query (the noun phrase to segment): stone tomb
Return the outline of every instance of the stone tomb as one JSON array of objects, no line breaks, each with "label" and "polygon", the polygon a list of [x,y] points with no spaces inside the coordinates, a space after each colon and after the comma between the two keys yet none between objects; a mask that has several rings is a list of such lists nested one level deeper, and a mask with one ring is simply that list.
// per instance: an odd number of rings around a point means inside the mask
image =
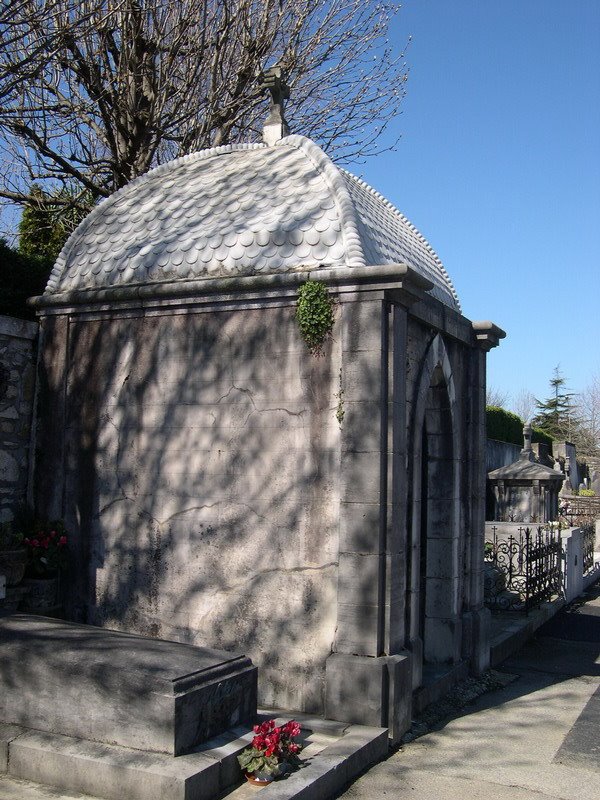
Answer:
[{"label": "stone tomb", "polygon": [[494,500],[493,520],[498,522],[516,524],[533,523],[542,524],[556,520],[558,516],[558,500],[560,488],[565,478],[564,473],[535,462],[531,439],[533,434],[531,424],[527,423],[523,428],[524,444],[519,460],[509,465],[489,472],[488,479]]},{"label": "stone tomb", "polygon": [[175,756],[189,752],[198,745],[236,725],[254,719],[256,712],[257,670],[246,656],[23,614],[0,617],[0,721],[61,735]]},{"label": "stone tomb", "polygon": [[[56,263],[43,297],[34,301],[41,320],[40,384],[34,492],[39,513],[64,520],[70,536],[74,578],[63,586],[68,618],[113,629],[247,653],[260,670],[259,699],[264,706],[387,727],[397,741],[411,718],[412,692],[423,686],[428,669],[481,672],[489,665],[488,613],[483,604],[485,389],[486,354],[505,334],[492,323],[466,320],[451,281],[434,251],[402,214],[360,179],[336,167],[314,142],[292,134],[272,143],[216,147],[158,167],[99,204],[73,234]],[[299,290],[309,278],[323,283],[334,306],[334,324],[319,356],[310,352],[301,337],[295,313]]]}]

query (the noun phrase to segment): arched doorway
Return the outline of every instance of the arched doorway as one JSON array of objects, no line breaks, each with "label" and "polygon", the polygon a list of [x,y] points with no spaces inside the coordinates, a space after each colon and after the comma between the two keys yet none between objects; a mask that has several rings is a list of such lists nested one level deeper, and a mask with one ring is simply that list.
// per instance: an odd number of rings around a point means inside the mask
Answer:
[{"label": "arched doorway", "polygon": [[413,653],[413,686],[421,685],[424,665],[452,664],[460,659],[459,560],[458,444],[454,412],[454,389],[448,357],[441,338],[435,337],[422,371],[413,419],[412,514],[407,628],[409,635],[408,647]]}]

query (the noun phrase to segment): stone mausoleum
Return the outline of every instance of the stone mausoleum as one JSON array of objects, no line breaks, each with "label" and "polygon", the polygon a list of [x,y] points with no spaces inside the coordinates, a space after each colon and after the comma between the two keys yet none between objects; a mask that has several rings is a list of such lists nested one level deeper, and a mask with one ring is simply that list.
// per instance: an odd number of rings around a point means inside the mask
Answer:
[{"label": "stone mausoleum", "polygon": [[[409,723],[413,693],[434,673],[485,669],[488,663],[487,614],[483,604],[485,385],[486,353],[505,334],[491,323],[466,320],[449,276],[425,239],[388,201],[353,175],[335,166],[316,144],[300,135],[266,137],[269,144],[232,145],[205,150],[158,167],[101,203],[74,232],[57,261],[44,295],[36,300],[41,326],[41,374],[35,496],[40,512],[63,519],[72,535],[74,566],[65,589],[65,609],[73,621],[248,654],[259,668],[259,699],[261,704],[390,727],[396,739]],[[309,279],[324,283],[334,301],[334,326],[321,355],[312,355],[300,336],[295,312],[299,286]]]}]

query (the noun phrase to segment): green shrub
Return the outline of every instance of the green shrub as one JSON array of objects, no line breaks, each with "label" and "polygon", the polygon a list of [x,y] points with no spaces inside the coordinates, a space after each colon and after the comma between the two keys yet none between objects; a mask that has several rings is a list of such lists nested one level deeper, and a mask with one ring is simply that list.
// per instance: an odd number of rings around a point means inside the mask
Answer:
[{"label": "green shrub", "polygon": [[[487,406],[486,411],[486,429],[488,438],[521,446],[524,444],[523,430],[525,423],[519,416],[502,408],[493,406]],[[552,449],[553,437],[540,428],[534,427],[532,430],[532,442],[547,444]]]},{"label": "green shrub", "polygon": [[25,304],[28,297],[38,295],[43,292],[52,268],[52,261],[46,258],[25,255],[16,251],[9,247],[5,240],[0,239],[0,285],[3,289],[0,293],[0,315],[4,315],[27,319],[35,319],[35,312]]},{"label": "green shrub", "polygon": [[523,431],[524,423],[518,415],[501,408],[493,406],[487,406],[486,411],[486,429],[488,438],[521,446],[523,445]]},{"label": "green shrub", "polygon": [[596,495],[595,491],[591,489],[587,489],[583,488],[585,489],[580,489],[577,493],[579,496],[584,497],[595,497]]}]

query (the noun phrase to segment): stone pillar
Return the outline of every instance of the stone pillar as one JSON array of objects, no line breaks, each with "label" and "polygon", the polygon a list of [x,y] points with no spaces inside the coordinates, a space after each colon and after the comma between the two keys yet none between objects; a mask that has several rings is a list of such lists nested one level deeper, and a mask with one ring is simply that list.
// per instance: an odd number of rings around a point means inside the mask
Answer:
[{"label": "stone pillar", "polygon": [[338,584],[338,618],[335,648],[326,665],[326,717],[346,721],[388,727],[393,741],[397,742],[410,725],[412,692],[411,687],[411,656],[401,650],[404,643],[406,548],[406,407],[405,362],[407,319],[406,306],[388,301],[384,292],[359,293],[352,302],[342,302],[342,380],[344,388],[344,415],[341,432],[341,476],[339,577]]},{"label": "stone pillar", "polygon": [[[486,392],[486,356],[490,349],[498,345],[500,339],[505,337],[505,332],[490,322],[473,322],[474,346],[471,357],[471,418],[468,461],[470,466],[470,537],[471,567],[469,583],[466,588],[467,598],[467,610],[463,615],[463,655],[470,658],[473,671],[478,675],[489,667],[490,659],[489,627],[490,613],[484,604],[483,565],[485,534],[486,463],[485,454],[486,432],[485,402]],[[499,505],[504,506],[503,487],[499,487]]]},{"label": "stone pillar", "polygon": [[532,520],[539,524],[542,520],[542,508],[541,495],[540,480],[534,480],[532,490],[533,494],[532,501]]},{"label": "stone pillar", "polygon": [[336,651],[377,658],[382,652],[382,638],[379,614],[380,593],[386,567],[381,550],[381,526],[386,521],[380,501],[385,492],[382,464],[385,458],[387,399],[384,395],[386,377],[381,368],[387,361],[387,353],[383,351],[387,329],[387,314],[382,295],[374,299],[341,304],[342,324],[342,384],[344,388],[344,415],[341,427],[341,473],[338,614]]}]

